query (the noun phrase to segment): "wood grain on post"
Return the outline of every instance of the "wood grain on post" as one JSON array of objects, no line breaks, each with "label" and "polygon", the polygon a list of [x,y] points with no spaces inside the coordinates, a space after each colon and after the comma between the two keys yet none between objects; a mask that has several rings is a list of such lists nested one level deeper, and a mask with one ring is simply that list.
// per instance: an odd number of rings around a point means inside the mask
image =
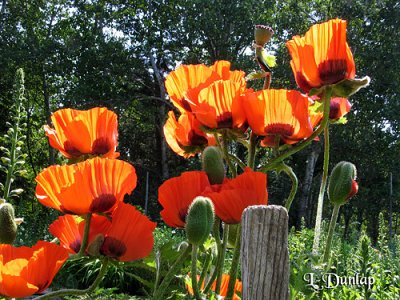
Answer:
[{"label": "wood grain on post", "polygon": [[290,272],[289,265],[288,242],[288,215],[287,211],[284,207],[272,205],[266,206],[261,205],[259,206],[251,206],[244,210],[242,217],[241,250],[242,282],[243,284],[242,293],[242,300],[285,300],[289,299],[289,278]]}]

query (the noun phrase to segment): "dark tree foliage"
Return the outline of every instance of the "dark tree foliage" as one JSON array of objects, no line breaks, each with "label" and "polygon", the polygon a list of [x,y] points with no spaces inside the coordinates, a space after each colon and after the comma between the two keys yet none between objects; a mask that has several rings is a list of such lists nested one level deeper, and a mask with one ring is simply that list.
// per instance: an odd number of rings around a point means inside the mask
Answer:
[{"label": "dark tree foliage", "polygon": [[[0,19],[0,117],[7,122],[14,74],[17,68],[22,67],[26,72],[27,120],[27,139],[25,148],[29,172],[28,178],[20,181],[26,191],[20,203],[27,215],[41,221],[42,230],[48,224],[49,212],[34,200],[34,178],[39,171],[50,164],[60,162],[63,158],[50,149],[41,126],[50,122],[50,114],[61,107],[84,109],[96,106],[107,106],[119,115],[119,149],[122,158],[134,164],[138,174],[138,187],[128,201],[143,206],[146,196],[146,178],[149,177],[149,214],[158,219],[157,189],[162,181],[185,170],[200,168],[197,159],[184,160],[169,150],[163,139],[162,130],[168,111],[172,109],[163,86],[163,78],[180,63],[212,63],[218,59],[229,59],[235,67],[249,72],[258,68],[252,55],[253,24],[266,24],[273,27],[275,34],[267,49],[276,53],[278,66],[274,69],[272,88],[297,88],[290,67],[290,57],[284,43],[294,35],[305,33],[312,24],[337,17],[348,20],[348,41],[355,57],[358,77],[368,75],[372,78],[371,85],[350,99],[353,105],[346,125],[331,125],[331,167],[341,160],[353,161],[358,169],[360,192],[342,211],[347,223],[352,218],[361,222],[366,219],[371,233],[376,238],[377,218],[380,211],[388,211],[389,172],[393,174],[393,212],[400,210],[398,198],[399,178],[398,168],[400,112],[399,87],[399,36],[400,4],[393,0],[282,1],[256,0],[231,1],[223,0],[202,1],[198,0],[116,0],[110,1],[66,0],[34,1],[10,0],[2,4]],[[312,173],[306,173],[306,162],[314,150],[310,147],[292,158],[289,162],[299,177],[300,187],[291,215],[291,223],[300,225],[300,216],[304,217],[308,226],[313,226],[316,200],[322,167],[322,152],[318,156]],[[289,178],[270,173],[269,186],[270,203],[282,203],[290,186]],[[0,136],[5,132],[4,122],[0,122]],[[310,175],[313,183],[302,193],[302,188],[309,183]],[[328,217],[331,207],[326,201],[325,212]],[[260,84],[251,82],[252,86],[259,88]]]}]

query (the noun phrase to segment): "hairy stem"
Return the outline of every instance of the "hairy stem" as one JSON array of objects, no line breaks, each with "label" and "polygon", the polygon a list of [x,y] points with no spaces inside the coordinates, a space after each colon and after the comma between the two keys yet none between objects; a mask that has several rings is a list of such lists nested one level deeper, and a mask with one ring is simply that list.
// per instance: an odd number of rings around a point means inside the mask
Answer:
[{"label": "hairy stem", "polygon": [[90,228],[90,226],[92,214],[90,213],[85,216],[85,222],[84,233],[80,249],[78,253],[78,257],[80,257],[84,255],[87,247]]},{"label": "hairy stem", "polygon": [[292,168],[285,164],[282,164],[282,169],[290,178],[292,182],[292,185],[290,193],[286,201],[285,206],[285,207],[289,213],[290,208],[296,194],[298,187],[298,180],[296,174],[294,173]]},{"label": "hairy stem", "polygon": [[329,227],[327,240],[324,254],[323,258],[323,262],[326,263],[330,262],[329,261],[331,250],[332,240],[334,232],[334,231],[338,217],[340,206],[340,205],[335,204],[334,207]]},{"label": "hairy stem", "polygon": [[191,245],[189,245],[181,254],[173,264],[156,291],[154,292],[153,296],[153,300],[163,300],[164,295],[167,290],[167,288],[172,280],[179,272],[179,270],[191,251]]},{"label": "hairy stem", "polygon": [[225,299],[226,300],[232,300],[233,298],[235,285],[238,271],[239,261],[240,257],[241,237],[241,227],[240,224],[237,232],[235,246],[231,264],[231,268],[229,274],[230,277],[228,287],[227,293]]},{"label": "hairy stem", "polygon": [[191,277],[192,287],[196,300],[201,300],[198,283],[197,276],[197,262],[198,250],[198,246],[196,245],[192,245],[192,249],[191,266]]}]

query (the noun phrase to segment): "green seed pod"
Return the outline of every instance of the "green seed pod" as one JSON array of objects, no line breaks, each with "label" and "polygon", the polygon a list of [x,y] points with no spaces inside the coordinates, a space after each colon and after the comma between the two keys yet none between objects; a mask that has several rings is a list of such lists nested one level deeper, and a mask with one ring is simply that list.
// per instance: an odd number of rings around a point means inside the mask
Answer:
[{"label": "green seed pod", "polygon": [[221,184],[225,177],[225,171],[224,164],[221,152],[218,147],[213,146],[209,146],[204,149],[202,156],[202,168],[207,174],[210,184]]},{"label": "green seed pod", "polygon": [[13,206],[9,203],[2,203],[4,204],[0,204],[0,244],[12,244],[15,240],[17,232],[17,225],[15,222],[15,217],[14,210]]},{"label": "green seed pod", "polygon": [[356,169],[355,165],[349,162],[342,161],[337,164],[333,169],[329,180],[328,189],[328,195],[331,202],[335,205],[342,205],[346,203],[349,199],[357,193],[358,189],[358,185],[356,181]]},{"label": "green seed pod", "polygon": [[100,233],[101,234],[96,235],[96,236],[92,242],[88,245],[87,249],[87,253],[88,253],[93,256],[100,256],[100,249],[104,242],[105,237],[104,236],[104,235]]},{"label": "green seed pod", "polygon": [[263,25],[255,25],[255,29],[254,34],[255,43],[260,46],[264,47],[264,46],[271,38],[274,33],[274,32],[271,27]]},{"label": "green seed pod", "polygon": [[202,245],[207,239],[210,233],[214,223],[215,216],[213,203],[209,198],[205,197],[197,196],[193,201],[188,209],[188,213],[186,219],[186,224],[185,228],[188,241],[192,244],[197,245]]}]

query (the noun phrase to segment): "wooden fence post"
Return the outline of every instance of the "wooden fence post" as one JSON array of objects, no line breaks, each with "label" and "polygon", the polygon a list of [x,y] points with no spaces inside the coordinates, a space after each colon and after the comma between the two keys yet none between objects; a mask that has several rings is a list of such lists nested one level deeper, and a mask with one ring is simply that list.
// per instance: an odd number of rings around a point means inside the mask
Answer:
[{"label": "wooden fence post", "polygon": [[290,273],[288,247],[288,214],[286,209],[282,206],[270,205],[269,206],[259,205],[246,208],[242,215],[241,250],[242,284],[243,282],[242,295],[242,300],[289,300],[289,277]]}]

